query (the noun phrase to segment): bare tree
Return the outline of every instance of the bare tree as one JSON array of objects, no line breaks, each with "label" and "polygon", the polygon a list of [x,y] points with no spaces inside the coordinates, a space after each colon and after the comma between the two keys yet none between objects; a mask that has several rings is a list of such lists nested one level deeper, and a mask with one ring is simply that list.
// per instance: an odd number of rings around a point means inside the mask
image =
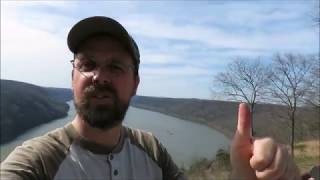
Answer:
[{"label": "bare tree", "polygon": [[315,23],[315,24],[318,28],[320,24],[320,3],[319,1],[315,1],[314,4],[314,8],[312,14],[312,19]]},{"label": "bare tree", "polygon": [[311,71],[309,79],[308,77],[308,82],[310,87],[307,92],[305,97],[304,97],[306,105],[315,107],[319,112],[320,108],[320,58],[319,55],[316,59],[315,57],[314,59]]},{"label": "bare tree", "polygon": [[287,114],[289,119],[291,123],[291,134],[290,139],[291,151],[293,157],[294,155],[294,145],[295,121],[297,106],[302,103],[303,103],[303,99],[309,90],[310,88],[308,79],[310,75],[312,69],[312,65],[313,59],[308,56],[289,54],[282,55],[278,54],[274,56],[273,61],[272,70],[270,76],[270,84],[269,89],[272,97],[274,98],[282,104],[286,105],[288,110]]},{"label": "bare tree", "polygon": [[[262,99],[263,92],[264,88],[267,84],[268,81],[266,67],[261,63],[260,58],[253,59],[243,58],[238,57],[232,62],[228,66],[226,71],[219,73],[215,76],[215,80],[220,84],[219,88],[223,88],[224,94],[236,100],[244,101],[249,104],[251,113],[251,120],[253,120],[253,116],[254,110],[257,100]],[[253,128],[252,131],[253,134]]]}]

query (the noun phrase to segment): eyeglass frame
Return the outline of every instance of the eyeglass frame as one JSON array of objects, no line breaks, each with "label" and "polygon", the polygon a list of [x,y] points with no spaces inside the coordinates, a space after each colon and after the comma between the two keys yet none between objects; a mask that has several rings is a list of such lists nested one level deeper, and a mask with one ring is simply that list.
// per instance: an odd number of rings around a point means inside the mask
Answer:
[{"label": "eyeglass frame", "polygon": [[[108,70],[107,70],[109,74],[110,74],[114,77],[119,77],[124,75],[129,72],[130,69],[135,70],[135,66],[133,64],[129,65],[130,64],[116,63],[112,62],[104,66],[104,69],[106,66]],[[75,64],[75,62],[77,58],[75,55],[75,58],[71,60],[70,61],[71,65],[72,63],[73,68],[77,70],[81,74],[87,78],[93,77],[95,75],[95,71],[97,71],[99,67],[100,68],[103,66],[97,66],[93,69],[87,72],[83,71],[78,67]],[[114,68],[116,64],[119,65],[121,65],[123,68],[123,72],[116,73],[111,71],[110,69]],[[88,61],[94,62],[95,64],[95,61],[88,58]],[[78,57],[78,61],[82,61],[79,59]]]}]

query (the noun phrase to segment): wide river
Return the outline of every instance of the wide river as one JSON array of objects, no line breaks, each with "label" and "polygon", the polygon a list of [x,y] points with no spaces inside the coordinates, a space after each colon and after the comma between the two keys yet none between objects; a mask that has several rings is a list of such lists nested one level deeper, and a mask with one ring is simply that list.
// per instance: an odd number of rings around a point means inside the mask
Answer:
[{"label": "wide river", "polygon": [[[218,149],[227,149],[229,145],[230,140],[220,133],[204,125],[183,120],[156,112],[130,107],[125,118],[124,124],[130,127],[142,129],[152,132],[165,146],[176,163],[180,166],[188,167],[195,161],[201,158],[205,158],[212,159],[215,155]],[[27,139],[47,133],[49,131],[62,126],[73,119],[75,112],[72,101],[67,103],[71,106],[67,117],[56,120],[46,124],[41,125],[32,129],[18,137],[14,140],[1,146],[1,161],[17,146]]]}]

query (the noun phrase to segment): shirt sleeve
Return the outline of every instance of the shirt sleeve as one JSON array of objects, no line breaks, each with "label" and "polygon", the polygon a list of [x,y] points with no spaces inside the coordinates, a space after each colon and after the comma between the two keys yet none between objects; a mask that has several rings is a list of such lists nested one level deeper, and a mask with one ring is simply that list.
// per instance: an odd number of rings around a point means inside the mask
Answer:
[{"label": "shirt sleeve", "polygon": [[163,179],[166,180],[185,180],[187,179],[184,174],[175,163],[172,159],[170,155],[162,144],[158,142],[159,150],[159,158],[162,168]]},{"label": "shirt sleeve", "polygon": [[41,161],[38,154],[36,153],[32,147],[33,146],[23,145],[24,146],[19,146],[12,152],[9,155],[1,164],[0,176],[2,180],[30,180],[43,179],[45,178],[41,178],[42,170],[41,165]]}]

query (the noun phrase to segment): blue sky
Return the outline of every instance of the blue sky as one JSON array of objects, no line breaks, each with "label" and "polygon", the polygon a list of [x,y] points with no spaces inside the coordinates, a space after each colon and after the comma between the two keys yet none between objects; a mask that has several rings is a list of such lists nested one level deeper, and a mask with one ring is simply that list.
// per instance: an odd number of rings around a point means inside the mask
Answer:
[{"label": "blue sky", "polygon": [[140,49],[141,57],[141,64],[140,71],[141,81],[137,95],[168,97],[199,98],[204,99],[220,98],[211,91],[214,74],[223,71],[228,63],[238,56],[253,57],[262,57],[267,63],[273,54],[278,52],[311,53],[317,53],[319,49],[319,29],[312,20],[312,15],[315,11],[318,1],[314,0],[302,1],[295,0],[285,1],[265,0],[262,1],[119,1],[1,1],[1,78],[27,82],[42,86],[71,88],[71,65],[69,61],[73,56],[67,47],[66,40],[67,34],[73,24],[86,17],[97,15],[109,16],[120,22],[136,40]]}]

